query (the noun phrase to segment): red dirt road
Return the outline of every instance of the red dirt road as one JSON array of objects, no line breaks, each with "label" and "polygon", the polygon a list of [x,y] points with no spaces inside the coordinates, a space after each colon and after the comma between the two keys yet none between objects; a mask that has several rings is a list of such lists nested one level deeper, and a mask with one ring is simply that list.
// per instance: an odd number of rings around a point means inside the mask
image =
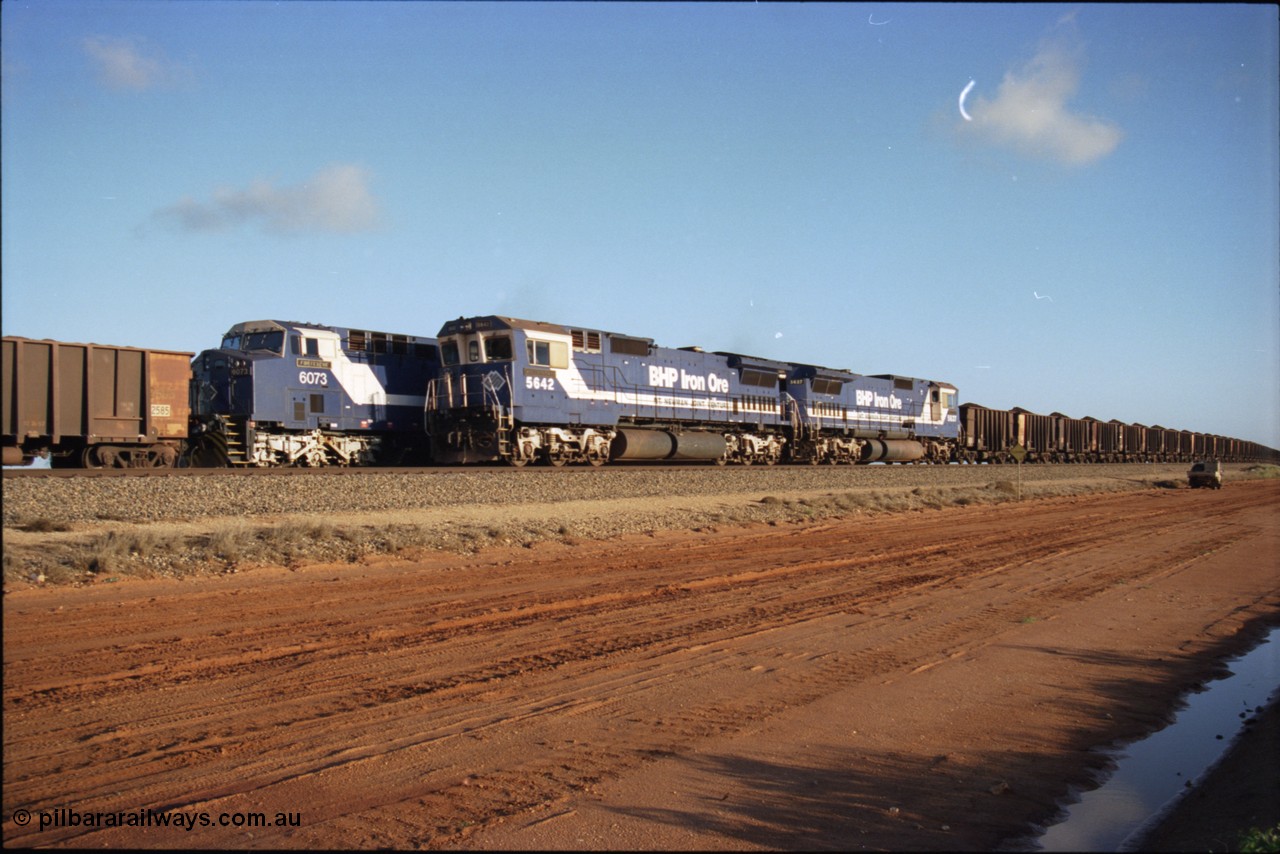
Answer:
[{"label": "red dirt road", "polygon": [[[1280,616],[1280,481],[1247,481],[1220,490],[1160,490],[965,507],[812,524],[725,529],[377,563],[259,570],[222,577],[14,591],[4,598],[4,839],[7,845],[109,847],[840,848],[989,850],[1053,816],[1055,801],[1099,766],[1089,748],[1160,727],[1178,694],[1213,674],[1215,660],[1242,649]],[[145,820],[147,810],[198,824],[192,828],[112,826]],[[297,826],[223,827],[248,812]]]}]

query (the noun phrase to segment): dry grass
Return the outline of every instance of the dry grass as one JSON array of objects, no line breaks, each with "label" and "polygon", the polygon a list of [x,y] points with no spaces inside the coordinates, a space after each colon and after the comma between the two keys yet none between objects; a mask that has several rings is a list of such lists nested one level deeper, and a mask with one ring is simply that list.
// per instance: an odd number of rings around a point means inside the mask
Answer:
[{"label": "dry grass", "polygon": [[[553,520],[521,518],[521,505],[504,508],[500,522],[404,522],[375,524],[296,518],[270,523],[230,519],[214,520],[196,534],[163,524],[121,524],[111,531],[78,533],[69,526],[44,519],[26,519],[14,527],[30,534],[48,534],[19,545],[6,544],[3,561],[4,581],[49,584],[95,583],[125,577],[168,577],[235,572],[256,565],[298,566],[310,562],[357,562],[369,557],[429,549],[468,554],[489,547],[533,546],[541,541],[573,546],[584,541],[668,529],[711,530],[718,526],[758,523],[783,524],[857,515],[938,510],[945,507],[990,505],[1018,500],[1019,487],[1015,480],[1001,478],[980,486],[925,486],[782,495],[728,497],[714,509],[691,509],[678,498],[638,500],[624,512],[613,510]],[[1166,476],[1037,481],[1021,484],[1023,500],[1072,494],[1158,488],[1187,488],[1186,482],[1171,480]],[[1237,472],[1232,479],[1280,477],[1280,466],[1256,466]]]}]

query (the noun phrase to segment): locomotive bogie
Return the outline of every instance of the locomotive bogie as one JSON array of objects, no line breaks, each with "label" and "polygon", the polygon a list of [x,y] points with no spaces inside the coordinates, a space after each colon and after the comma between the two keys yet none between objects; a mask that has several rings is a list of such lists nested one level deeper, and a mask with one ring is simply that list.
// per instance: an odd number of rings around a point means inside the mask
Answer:
[{"label": "locomotive bogie", "polygon": [[867,441],[841,435],[821,436],[814,441],[797,443],[791,450],[791,461],[796,462],[807,462],[814,465],[821,464],[837,465],[842,464],[855,464],[863,461],[863,449]]},{"label": "locomotive bogie", "polygon": [[[785,438],[772,433],[761,434],[740,432],[726,434],[718,444],[709,442],[702,443],[705,448],[705,454],[689,453],[680,456],[679,449],[674,459],[709,459],[746,465],[759,464],[774,465],[781,461],[786,443]],[[717,456],[713,453],[717,447],[722,448],[722,454]]]},{"label": "locomotive bogie", "polygon": [[251,429],[251,446],[247,457],[251,464],[258,466],[327,466],[369,465],[377,461],[382,438],[375,436],[333,433],[317,430],[294,432],[278,432],[262,426]]}]

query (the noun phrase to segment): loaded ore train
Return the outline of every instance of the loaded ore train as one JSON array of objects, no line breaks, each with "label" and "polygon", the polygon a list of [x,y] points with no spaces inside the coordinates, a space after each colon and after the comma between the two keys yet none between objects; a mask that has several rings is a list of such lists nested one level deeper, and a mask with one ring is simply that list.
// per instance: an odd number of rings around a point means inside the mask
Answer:
[{"label": "loaded ore train", "polygon": [[490,315],[447,321],[436,338],[276,320],[234,324],[217,348],[194,353],[4,337],[3,342],[3,449],[5,466],[45,456],[59,464],[92,467],[215,466],[294,466],[506,463],[513,466],[652,461],[758,464],[1190,462],[1209,458],[1227,462],[1280,462],[1280,452],[1257,443],[1183,430],[960,403],[957,387],[942,381],[850,371],[718,351],[657,346],[652,338]]}]

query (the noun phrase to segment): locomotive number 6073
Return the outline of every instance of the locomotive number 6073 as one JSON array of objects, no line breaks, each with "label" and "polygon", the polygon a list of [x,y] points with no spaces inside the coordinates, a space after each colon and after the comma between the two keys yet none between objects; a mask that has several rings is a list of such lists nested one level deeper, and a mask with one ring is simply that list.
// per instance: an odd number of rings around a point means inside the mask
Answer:
[{"label": "locomotive number 6073", "polygon": [[299,371],[299,383],[303,385],[311,385],[328,386],[328,376],[325,372]]}]

